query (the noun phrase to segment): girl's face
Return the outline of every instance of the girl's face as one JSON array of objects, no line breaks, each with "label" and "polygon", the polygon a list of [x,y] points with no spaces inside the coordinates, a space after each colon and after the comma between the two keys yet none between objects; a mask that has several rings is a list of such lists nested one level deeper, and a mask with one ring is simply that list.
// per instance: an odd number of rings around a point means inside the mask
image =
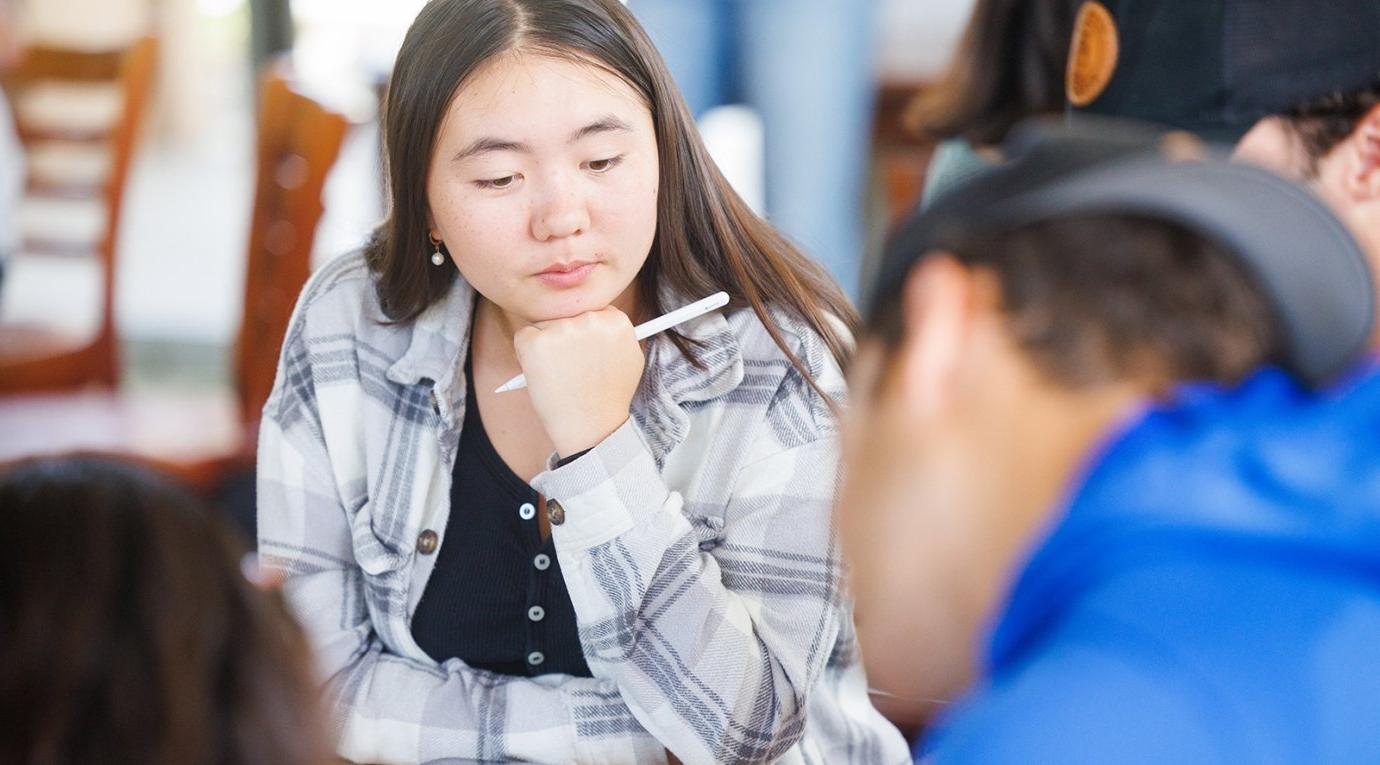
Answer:
[{"label": "girl's face", "polygon": [[442,122],[426,180],[432,235],[443,241],[464,278],[483,296],[516,320],[529,323],[572,316],[613,305],[632,311],[633,282],[648,256],[656,229],[659,164],[651,111],[635,91],[618,77],[591,65],[536,54],[506,53],[484,64],[452,101]]}]

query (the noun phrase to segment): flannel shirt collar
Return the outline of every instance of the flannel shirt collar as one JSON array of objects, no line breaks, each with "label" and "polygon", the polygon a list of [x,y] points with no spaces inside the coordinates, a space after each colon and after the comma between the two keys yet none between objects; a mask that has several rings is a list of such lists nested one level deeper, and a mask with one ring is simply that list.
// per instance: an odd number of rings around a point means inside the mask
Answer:
[{"label": "flannel shirt collar", "polygon": [[468,350],[470,334],[469,330],[475,302],[475,291],[464,279],[457,276],[444,298],[436,302],[413,321],[410,344],[402,356],[389,367],[387,379],[401,385],[416,385],[424,379],[431,381],[434,402],[443,418],[450,423],[451,413],[463,405],[466,390],[463,372],[463,360]]},{"label": "flannel shirt collar", "polygon": [[[701,403],[726,395],[741,384],[745,376],[743,359],[737,337],[722,312],[714,312],[676,328],[681,335],[697,343],[695,351],[703,367],[698,368],[676,346],[666,332],[651,339],[647,365],[632,407],[632,416],[638,423],[658,467],[663,467],[666,456],[686,438],[690,425],[689,410]],[[692,302],[702,296],[688,298],[663,292],[662,304],[673,308]]]}]

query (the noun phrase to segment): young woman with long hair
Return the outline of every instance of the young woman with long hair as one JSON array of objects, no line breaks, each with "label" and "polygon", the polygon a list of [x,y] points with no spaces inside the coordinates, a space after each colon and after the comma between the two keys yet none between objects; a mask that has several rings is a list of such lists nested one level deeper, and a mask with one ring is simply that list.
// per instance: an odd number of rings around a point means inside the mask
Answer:
[{"label": "young woman with long hair", "polygon": [[[335,706],[343,757],[373,763],[459,757],[564,762],[903,762],[904,742],[868,702],[830,521],[837,457],[834,416],[856,313],[822,270],[750,211],[714,166],[664,65],[638,23],[617,0],[432,0],[415,20],[398,55],[383,116],[391,211],[366,248],[323,267],[304,291],[284,344],[277,385],[265,411],[260,442],[259,525],[261,555],[290,573],[286,588],[314,639]],[[639,343],[633,325],[721,290],[731,298],[724,310]],[[528,387],[500,394],[495,390],[521,372]]]}]

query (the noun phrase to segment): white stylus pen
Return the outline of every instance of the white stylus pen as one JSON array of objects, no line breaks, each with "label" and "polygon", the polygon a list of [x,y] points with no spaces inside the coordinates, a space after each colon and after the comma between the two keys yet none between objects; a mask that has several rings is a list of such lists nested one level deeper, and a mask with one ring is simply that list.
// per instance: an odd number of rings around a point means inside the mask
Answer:
[{"label": "white stylus pen", "polygon": [[[639,325],[635,327],[635,338],[639,341],[722,307],[728,303],[730,297],[724,292],[719,292]],[[527,384],[525,375],[520,374],[496,389],[494,393],[501,393],[525,388]]]}]

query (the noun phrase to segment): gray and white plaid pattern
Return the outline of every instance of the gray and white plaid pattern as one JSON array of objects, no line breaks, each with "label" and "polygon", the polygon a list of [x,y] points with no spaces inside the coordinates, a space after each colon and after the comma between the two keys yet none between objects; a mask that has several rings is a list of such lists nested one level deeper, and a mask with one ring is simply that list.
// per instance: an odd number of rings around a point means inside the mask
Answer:
[{"label": "gray and white plaid pattern", "polygon": [[[684,331],[702,343],[703,369],[694,366],[664,337],[651,341],[646,372],[628,423],[579,460],[538,475],[533,486],[565,506],[566,522],[552,531],[593,678],[505,676],[428,658],[411,637],[410,622],[437,556],[416,553],[416,539],[427,528],[445,538],[453,466],[465,398],[464,359],[474,294],[460,279],[445,299],[409,325],[383,326],[368,269],[358,253],[337,259],[314,275],[300,300],[285,342],[276,386],[265,408],[259,447],[258,494],[261,557],[291,574],[284,589],[313,640],[344,757],[361,762],[400,763],[464,758],[562,763],[660,763],[669,749],[685,763],[899,763],[909,761],[905,742],[868,701],[829,518],[836,477],[836,435],[828,408],[788,363],[751,311],[707,315]],[[822,341],[796,322],[781,320],[797,351],[829,394],[842,397],[843,379]]]}]

